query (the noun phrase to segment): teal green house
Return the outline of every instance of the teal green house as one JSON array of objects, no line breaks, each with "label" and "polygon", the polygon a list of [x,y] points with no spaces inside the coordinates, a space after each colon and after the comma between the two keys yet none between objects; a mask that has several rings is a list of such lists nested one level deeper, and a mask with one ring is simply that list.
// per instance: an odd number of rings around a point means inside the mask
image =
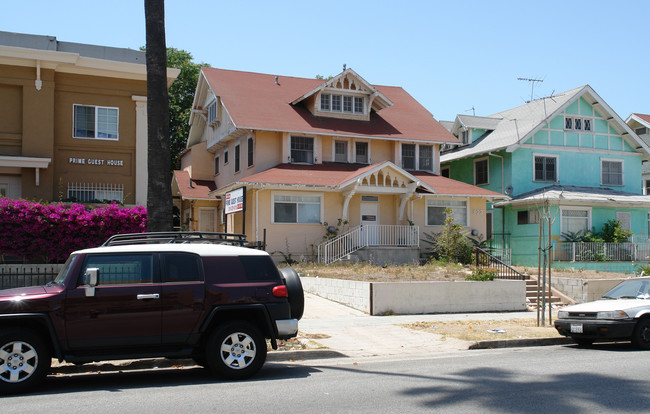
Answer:
[{"label": "teal green house", "polygon": [[[553,246],[553,266],[608,270],[632,270],[635,263],[650,261],[650,248],[646,248],[650,225],[650,196],[645,196],[642,181],[642,163],[650,159],[650,148],[607,104],[589,85],[537,100],[486,117],[458,115],[454,121],[443,124],[461,141],[461,145],[445,148],[441,153],[441,175],[507,195],[511,199],[490,205],[486,212],[488,235],[494,246],[510,249],[512,265],[537,267],[540,235],[540,217],[549,217],[552,221],[550,236]],[[601,230],[604,223],[612,219],[620,220],[623,228],[634,232],[631,242],[613,246],[590,246],[590,255],[584,252],[585,244],[570,243],[567,235]],[[612,268],[612,262],[624,262],[623,267]]]}]

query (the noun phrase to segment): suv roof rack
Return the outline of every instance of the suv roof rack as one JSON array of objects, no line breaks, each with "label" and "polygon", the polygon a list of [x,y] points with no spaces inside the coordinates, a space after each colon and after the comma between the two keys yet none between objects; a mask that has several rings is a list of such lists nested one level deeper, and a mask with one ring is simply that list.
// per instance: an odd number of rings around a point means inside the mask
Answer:
[{"label": "suv roof rack", "polygon": [[148,232],[146,233],[140,233],[118,234],[109,238],[102,246],[116,246],[121,245],[144,244],[184,243],[201,243],[226,244],[247,247],[246,234],[214,232]]}]

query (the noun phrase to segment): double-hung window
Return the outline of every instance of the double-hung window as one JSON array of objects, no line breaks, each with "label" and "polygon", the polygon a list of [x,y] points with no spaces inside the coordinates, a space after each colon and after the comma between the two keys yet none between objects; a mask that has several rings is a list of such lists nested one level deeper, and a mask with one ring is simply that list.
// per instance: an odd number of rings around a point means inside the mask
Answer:
[{"label": "double-hung window", "polygon": [[369,162],[369,146],[368,142],[355,142],[355,163],[368,164]]},{"label": "double-hung window", "polygon": [[416,155],[415,157],[416,151],[416,144],[402,144],[401,148],[402,152],[402,168],[406,170],[415,170],[416,166]]},{"label": "double-hung window", "polygon": [[482,158],[484,159],[474,160],[474,185],[482,185],[489,184],[489,165],[488,158]]},{"label": "double-hung window", "polygon": [[323,111],[330,111],[331,109],[331,94],[321,94],[320,97],[320,110]]},{"label": "double-hung window", "polygon": [[273,194],[273,223],[313,223],[317,224],[321,222],[321,211],[322,195],[290,194]]},{"label": "double-hung window", "polygon": [[291,136],[291,162],[296,163],[301,163],[314,164],[314,137],[301,137]]},{"label": "double-hung window", "polygon": [[347,141],[337,141],[339,140],[335,141],[335,162],[347,162],[348,160],[348,145]]},{"label": "double-hung window", "polygon": [[580,232],[584,233],[590,231],[590,216],[591,210],[586,208],[561,208],[561,233],[576,233]]},{"label": "double-hung window", "polygon": [[557,157],[553,156],[534,156],[534,181],[551,182],[557,182]]},{"label": "double-hung window", "polygon": [[429,145],[419,145],[419,170],[428,171],[433,171],[433,146]]},{"label": "double-hung window", "polygon": [[448,208],[452,210],[450,215],[454,220],[455,224],[458,224],[462,226],[468,226],[467,219],[468,215],[467,208],[467,200],[455,200],[433,199],[429,199],[427,202],[427,225],[435,225],[439,226],[444,225],[447,217],[444,211]]},{"label": "double-hung window", "polygon": [[119,109],[117,108],[95,106],[79,105],[75,104],[73,107],[74,117],[73,124],[73,137],[78,138],[108,139],[117,141],[118,137],[119,124],[118,120],[119,116]]},{"label": "double-hung window", "polygon": [[603,159],[601,162],[601,185],[610,185],[623,186],[623,162],[620,160],[607,160]]}]

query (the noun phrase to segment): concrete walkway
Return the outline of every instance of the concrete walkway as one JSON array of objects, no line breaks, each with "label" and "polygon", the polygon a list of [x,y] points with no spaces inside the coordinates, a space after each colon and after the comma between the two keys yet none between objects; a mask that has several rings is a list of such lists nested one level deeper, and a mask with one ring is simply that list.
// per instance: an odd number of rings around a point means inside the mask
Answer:
[{"label": "concrete walkway", "polygon": [[[305,292],[305,312],[299,324],[299,339],[311,349],[295,351],[273,351],[268,354],[267,361],[298,361],[337,358],[359,358],[379,356],[396,357],[429,356],[452,352],[466,351],[474,342],[460,340],[428,332],[412,330],[398,325],[422,321],[435,323],[439,321],[531,319],[537,315],[533,312],[476,313],[416,315],[372,316],[344,305]],[[105,372],[127,370],[177,367],[194,365],[193,361],[188,359],[180,360],[151,359],[147,360],[112,361],[80,365],[54,363],[52,371],[53,375],[93,372]],[[554,338],[551,342],[543,339],[494,341],[481,347],[529,346],[564,343],[571,342],[566,338]]]}]

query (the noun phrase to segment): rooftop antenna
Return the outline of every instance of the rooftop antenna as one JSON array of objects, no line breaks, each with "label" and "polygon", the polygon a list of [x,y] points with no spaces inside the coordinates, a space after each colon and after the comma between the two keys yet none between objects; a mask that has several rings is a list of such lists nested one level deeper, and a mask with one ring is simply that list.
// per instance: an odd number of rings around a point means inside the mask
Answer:
[{"label": "rooftop antenna", "polygon": [[346,65],[347,66],[344,62],[343,67],[343,71],[347,70],[346,69]]},{"label": "rooftop antenna", "polygon": [[474,117],[475,115],[475,107],[473,106],[469,109],[465,110],[465,112],[469,112],[471,110]]},{"label": "rooftop antenna", "polygon": [[530,82],[531,84],[531,94],[530,101],[528,102],[532,102],[533,98],[533,94],[535,82],[541,83],[542,81],[543,83],[543,79],[538,79],[526,78],[519,77],[517,80]]}]

